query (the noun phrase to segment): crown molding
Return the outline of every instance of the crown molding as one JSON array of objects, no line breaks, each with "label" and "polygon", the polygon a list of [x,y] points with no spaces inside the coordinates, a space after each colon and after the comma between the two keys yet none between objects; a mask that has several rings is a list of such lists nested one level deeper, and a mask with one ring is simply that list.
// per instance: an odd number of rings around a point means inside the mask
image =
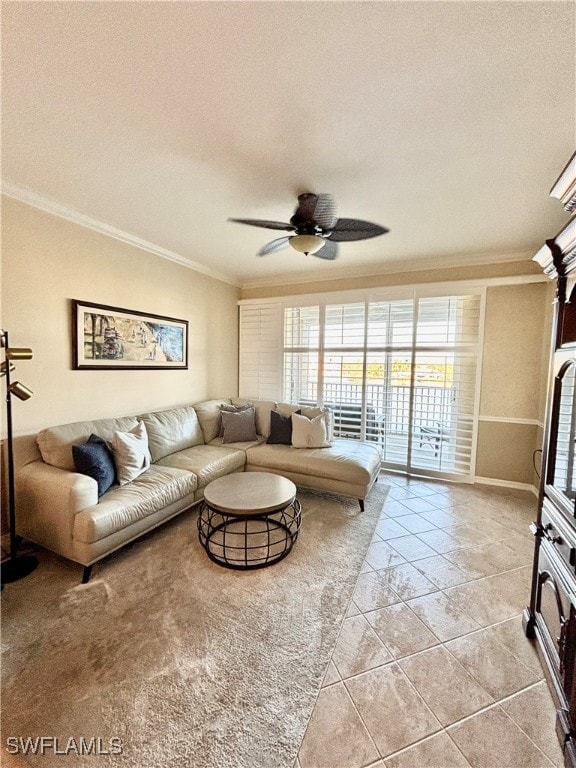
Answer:
[{"label": "crown molding", "polygon": [[570,213],[576,212],[576,152],[575,152],[555,183],[550,192],[550,196],[560,200],[565,210]]},{"label": "crown molding", "polygon": [[422,297],[429,295],[439,295],[438,290],[452,295],[455,291],[464,293],[468,291],[479,292],[491,287],[548,283],[546,276],[541,273],[537,274],[500,277],[492,277],[422,282],[416,284],[408,280],[404,283],[382,286],[365,287],[332,291],[328,289],[310,293],[298,292],[298,293],[239,299],[237,303],[241,306],[277,304],[291,307],[308,305],[318,303],[334,303],[359,302],[384,300],[390,296],[397,297],[401,294],[407,297],[413,296]]},{"label": "crown molding", "polygon": [[294,281],[287,274],[252,280],[241,281],[192,260],[182,255],[164,248],[125,231],[102,222],[48,197],[10,181],[3,180],[1,190],[2,194],[48,213],[173,262],[192,270],[244,290],[248,289],[270,287],[292,283],[305,285],[311,283],[330,281],[351,278],[368,278],[383,277],[394,274],[468,266],[477,266],[518,261],[530,261],[533,257],[534,251],[517,251],[502,253],[486,253],[450,254],[443,256],[425,257],[403,262],[401,269],[397,263],[392,262],[385,268],[380,265],[376,266],[335,268],[330,261],[331,271],[318,270],[300,275]]},{"label": "crown molding", "polygon": [[534,254],[534,250],[521,251],[459,254],[451,254],[443,256],[426,257],[405,261],[401,265],[397,262],[391,262],[386,269],[380,265],[372,267],[358,268],[360,267],[334,269],[328,274],[324,271],[316,271],[304,274],[299,274],[297,279],[293,280],[289,279],[285,276],[276,276],[255,280],[248,280],[240,283],[243,290],[291,284],[297,285],[311,283],[333,281],[341,279],[382,277],[402,273],[406,273],[472,266],[478,266],[523,261],[530,262]]},{"label": "crown molding", "polygon": [[86,215],[53,199],[9,181],[2,181],[1,194],[91,230],[157,256],[236,287],[240,287],[240,283],[229,276],[211,269],[180,254],[169,250]]}]

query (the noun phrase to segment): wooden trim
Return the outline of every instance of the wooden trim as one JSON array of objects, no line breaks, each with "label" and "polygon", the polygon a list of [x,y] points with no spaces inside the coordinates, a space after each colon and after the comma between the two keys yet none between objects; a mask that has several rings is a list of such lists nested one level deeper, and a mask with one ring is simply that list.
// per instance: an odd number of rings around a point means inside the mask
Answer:
[{"label": "wooden trim", "polygon": [[572,156],[556,181],[550,191],[550,196],[560,200],[565,210],[570,213],[576,210],[576,151]]}]

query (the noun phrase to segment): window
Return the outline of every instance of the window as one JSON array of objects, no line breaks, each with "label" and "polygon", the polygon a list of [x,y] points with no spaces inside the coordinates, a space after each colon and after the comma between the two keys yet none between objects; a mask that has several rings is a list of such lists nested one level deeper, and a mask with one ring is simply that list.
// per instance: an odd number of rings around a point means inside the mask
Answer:
[{"label": "window", "polygon": [[316,403],[318,399],[318,389],[320,342],[320,309],[317,305],[310,307],[296,307],[286,308],[284,312],[283,382],[283,392],[276,395],[284,401],[292,403],[305,402]]},{"label": "window", "polygon": [[383,448],[384,464],[392,468],[415,469],[432,474],[453,475],[471,474],[476,430],[478,337],[481,295],[461,296],[416,297],[408,301],[382,301],[369,304],[367,359],[367,392],[382,420],[380,439]]},{"label": "window", "polygon": [[241,358],[242,396],[255,396],[265,390],[269,398],[293,403],[330,405],[334,411],[335,436],[375,441],[383,448],[383,466],[443,476],[471,475],[477,424],[478,337],[483,294],[430,296],[411,293],[401,296],[337,303],[319,303],[309,306],[274,305],[274,327],[269,329],[267,315],[259,315],[257,332],[252,328],[249,335],[261,345]]}]

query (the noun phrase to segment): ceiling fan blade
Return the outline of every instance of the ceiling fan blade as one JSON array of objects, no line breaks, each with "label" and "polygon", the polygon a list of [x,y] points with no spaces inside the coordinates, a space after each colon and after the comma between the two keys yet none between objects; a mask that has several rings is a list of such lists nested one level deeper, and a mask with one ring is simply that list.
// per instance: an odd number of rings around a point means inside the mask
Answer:
[{"label": "ceiling fan blade", "polygon": [[338,247],[336,243],[326,239],[325,245],[319,250],[312,255],[316,256],[316,257],[328,260],[333,260],[337,258],[338,252]]},{"label": "ceiling fan blade", "polygon": [[285,247],[289,244],[290,237],[286,236],[272,241],[265,245],[258,251],[258,255],[261,256],[277,251]]},{"label": "ceiling fan blade", "polygon": [[314,213],[318,199],[318,196],[312,193],[305,193],[298,196],[298,205],[293,217],[291,219],[292,223],[295,219],[297,223],[312,223],[314,220]]},{"label": "ceiling fan blade", "polygon": [[260,227],[278,230],[293,231],[294,227],[290,224],[282,222],[252,219],[247,219],[229,218],[228,221],[232,222],[245,224]]},{"label": "ceiling fan blade", "polygon": [[314,221],[320,225],[323,230],[332,230],[337,222],[337,217],[336,202],[333,196],[328,194],[321,194],[317,196],[317,200],[313,215],[314,217]]},{"label": "ceiling fan blade", "polygon": [[388,229],[364,220],[340,218],[337,222],[328,238],[334,241],[351,241],[367,239],[387,233]]}]

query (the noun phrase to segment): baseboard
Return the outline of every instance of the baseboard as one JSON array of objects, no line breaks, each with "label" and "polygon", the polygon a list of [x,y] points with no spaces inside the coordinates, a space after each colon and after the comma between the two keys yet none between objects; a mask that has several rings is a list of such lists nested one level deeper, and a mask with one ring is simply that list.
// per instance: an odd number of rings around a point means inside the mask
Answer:
[{"label": "baseboard", "polygon": [[475,476],[474,483],[503,487],[520,490],[524,490],[532,492],[536,496],[538,496],[539,491],[537,487],[530,484],[485,477]]}]

